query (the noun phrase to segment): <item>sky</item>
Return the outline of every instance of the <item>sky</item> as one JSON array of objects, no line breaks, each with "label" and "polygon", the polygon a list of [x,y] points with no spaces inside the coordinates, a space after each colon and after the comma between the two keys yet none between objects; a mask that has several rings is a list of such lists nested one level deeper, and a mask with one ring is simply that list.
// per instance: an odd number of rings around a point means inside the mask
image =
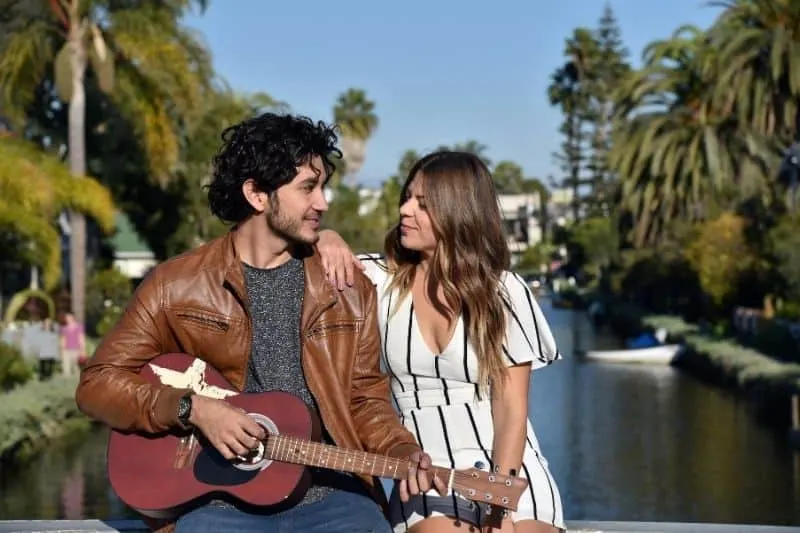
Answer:
[{"label": "sky", "polygon": [[[402,154],[409,148],[424,153],[439,146],[475,139],[488,147],[487,154],[492,161],[511,160],[521,165],[527,177],[560,177],[552,156],[562,142],[558,130],[562,118],[559,111],[549,106],[546,93],[552,72],[564,62],[564,41],[577,26],[596,27],[607,0],[407,0],[400,2],[365,0],[215,0],[203,15],[187,17],[186,23],[200,32],[211,49],[216,70],[238,92],[262,91],[290,105],[291,111],[329,122],[337,96],[350,87],[363,89],[375,103],[380,125],[369,142],[366,161],[357,178],[365,186],[376,186],[394,172]],[[610,0],[633,64],[638,66],[642,49],[651,41],[668,37],[681,24],[710,25],[719,12],[702,0]]]}]

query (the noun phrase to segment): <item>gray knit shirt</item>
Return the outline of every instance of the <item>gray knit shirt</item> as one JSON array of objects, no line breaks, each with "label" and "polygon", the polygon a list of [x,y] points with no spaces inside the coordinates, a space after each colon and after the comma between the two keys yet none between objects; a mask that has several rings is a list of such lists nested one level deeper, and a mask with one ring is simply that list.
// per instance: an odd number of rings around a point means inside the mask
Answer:
[{"label": "gray knit shirt", "polygon": [[[249,303],[249,309],[252,325],[252,344],[251,355],[244,392],[282,391],[292,393],[301,399],[318,415],[316,403],[307,386],[301,362],[301,333],[300,328],[305,282],[303,263],[300,259],[292,258],[284,264],[272,269],[260,269],[244,264],[244,271]],[[320,500],[332,491],[342,487],[351,490],[360,488],[354,477],[329,470],[311,469],[313,483],[300,504],[305,504]]]}]

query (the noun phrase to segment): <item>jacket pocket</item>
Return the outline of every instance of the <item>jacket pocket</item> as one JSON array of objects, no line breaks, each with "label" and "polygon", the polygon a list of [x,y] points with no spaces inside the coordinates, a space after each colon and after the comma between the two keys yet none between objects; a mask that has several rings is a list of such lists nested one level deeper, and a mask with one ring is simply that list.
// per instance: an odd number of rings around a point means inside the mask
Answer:
[{"label": "jacket pocket", "polygon": [[360,327],[360,321],[339,321],[335,322],[318,324],[304,332],[304,337],[308,339],[343,334],[347,334],[356,335]]},{"label": "jacket pocket", "polygon": [[197,326],[210,331],[215,331],[221,333],[226,333],[230,328],[230,320],[223,315],[213,313],[203,310],[180,309],[175,311],[175,316],[183,323]]}]

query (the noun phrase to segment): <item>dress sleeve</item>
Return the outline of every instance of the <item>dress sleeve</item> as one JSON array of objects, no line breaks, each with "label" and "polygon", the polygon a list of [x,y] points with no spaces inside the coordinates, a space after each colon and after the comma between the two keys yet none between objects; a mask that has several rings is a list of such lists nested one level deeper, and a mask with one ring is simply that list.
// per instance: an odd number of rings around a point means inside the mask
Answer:
[{"label": "dress sleeve", "polygon": [[362,254],[357,254],[358,259],[360,260],[365,267],[364,273],[371,281],[374,285],[380,289],[386,282],[388,277],[386,267],[386,263],[383,255],[376,253],[364,253]]},{"label": "dress sleeve", "polygon": [[503,281],[506,292],[505,298],[507,309],[507,337],[504,349],[508,367],[527,363],[531,363],[533,370],[538,369],[548,365],[554,361],[562,358],[557,348],[553,334],[544,315],[525,281],[517,273],[507,272]]}]

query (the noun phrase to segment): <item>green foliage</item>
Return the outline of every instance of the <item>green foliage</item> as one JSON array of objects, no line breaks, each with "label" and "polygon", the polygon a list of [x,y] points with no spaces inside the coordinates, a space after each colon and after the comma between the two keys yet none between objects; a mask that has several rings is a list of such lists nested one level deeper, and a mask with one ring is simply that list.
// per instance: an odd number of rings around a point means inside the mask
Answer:
[{"label": "green foliage", "polygon": [[571,210],[574,221],[586,215],[607,215],[611,210],[616,187],[614,173],[610,170],[609,158],[618,104],[617,96],[631,69],[628,63],[628,52],[622,43],[621,32],[610,6],[606,6],[596,28],[577,27],[571,33],[564,43],[564,63],[553,72],[547,94],[550,104],[560,109],[565,117],[558,131],[564,136],[560,149],[555,155],[560,164],[561,176],[556,182],[560,188],[569,189],[572,194]]},{"label": "green foliage", "polygon": [[515,269],[518,272],[522,274],[539,274],[542,266],[548,267],[552,256],[555,250],[553,246],[544,242],[540,242],[535,245],[528,247],[521,255]]},{"label": "green foliage", "polygon": [[52,297],[44,291],[33,289],[26,289],[15,294],[8,303],[4,319],[7,324],[17,319],[19,313],[30,299],[37,299],[43,302],[47,309],[47,317],[54,319],[56,318],[56,308],[55,303]]},{"label": "green foliage", "polygon": [[603,268],[607,267],[616,256],[619,248],[619,242],[617,230],[613,220],[608,217],[592,217],[578,222],[569,228],[568,247],[570,258],[570,262],[582,268],[593,277],[599,277]]},{"label": "green foliage", "polygon": [[133,289],[130,281],[125,274],[115,268],[111,268],[103,270],[95,271],[90,277],[87,284],[87,297],[86,301],[87,317],[87,332],[102,337],[120,317],[132,294]]},{"label": "green foliage", "polygon": [[657,313],[674,312],[690,318],[699,318],[703,313],[706,306],[699,284],[696,273],[679,250],[667,248],[663,249],[642,251],[630,250],[621,254],[619,263],[615,265],[609,273],[611,289],[614,293],[622,295],[631,303]]},{"label": "green foliage", "polygon": [[74,397],[77,379],[73,377],[56,376],[46,382],[32,381],[2,396],[3,407],[0,411],[0,462],[16,459],[44,446],[50,440],[60,436],[77,425],[88,425],[88,421],[78,409]]},{"label": "green foliage", "polygon": [[342,136],[362,140],[368,139],[377,127],[379,122],[378,116],[374,113],[375,103],[368,98],[364,90],[360,89],[350,88],[338,97],[333,111],[334,121],[340,128]]},{"label": "green foliage", "polygon": [[383,250],[383,240],[388,228],[382,224],[386,221],[376,209],[379,200],[375,199],[375,204],[368,214],[364,215],[358,214],[362,204],[358,189],[341,184],[330,189],[334,197],[330,204],[329,210],[325,214],[323,219],[325,226],[336,231],[355,252],[377,252]]},{"label": "green foliage", "polygon": [[643,318],[643,324],[653,329],[662,327],[666,329],[671,340],[685,343],[687,347],[701,363],[713,367],[724,379],[732,381],[742,388],[760,384],[766,384],[795,389],[800,386],[800,364],[782,362],[753,349],[742,346],[734,341],[714,338],[699,332],[696,326],[685,322],[678,317],[652,316]]},{"label": "green foliage", "polygon": [[[26,383],[34,376],[33,370],[29,363],[24,359],[20,350],[9,344],[0,341],[0,391],[5,391]],[[5,392],[0,392],[1,395]]]},{"label": "green foliage", "polygon": [[776,311],[776,317],[796,322],[800,322],[800,303],[795,301],[782,301]]},{"label": "green foliage", "polygon": [[777,359],[800,363],[800,344],[792,335],[788,325],[782,321],[770,319],[760,321],[758,331],[754,338],[747,338],[746,342],[758,350]]},{"label": "green foliage", "polygon": [[41,267],[45,285],[49,289],[58,283],[61,273],[61,239],[56,227],[56,217],[63,209],[73,209],[92,217],[103,231],[110,231],[114,226],[115,206],[109,191],[95,180],[87,177],[72,177],[65,166],[56,157],[37,149],[35,145],[13,138],[0,138],[0,234],[8,234],[16,236],[29,244],[11,252],[21,262]]},{"label": "green foliage", "polygon": [[794,215],[790,215],[783,218],[768,234],[768,240],[775,263],[777,273],[781,276],[787,297],[796,301],[800,301],[800,219]]},{"label": "green foliage", "polygon": [[745,237],[746,221],[741,217],[728,212],[718,218],[705,223],[699,227],[696,237],[686,251],[687,259],[697,273],[702,288],[716,306],[720,307],[731,301],[743,275],[755,266],[755,259]]}]

